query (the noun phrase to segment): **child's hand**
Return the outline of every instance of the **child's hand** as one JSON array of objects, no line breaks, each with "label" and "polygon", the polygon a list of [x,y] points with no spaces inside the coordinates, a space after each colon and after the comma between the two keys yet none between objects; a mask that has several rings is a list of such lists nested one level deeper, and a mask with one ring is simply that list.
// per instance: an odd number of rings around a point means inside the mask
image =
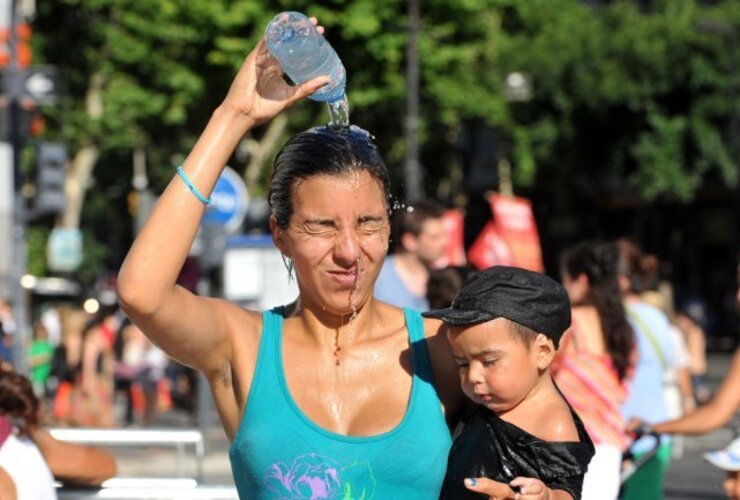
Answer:
[{"label": "child's hand", "polygon": [[467,489],[483,494],[488,495],[489,500],[514,500],[516,493],[508,484],[499,482],[486,478],[467,478],[464,483]]},{"label": "child's hand", "polygon": [[539,479],[524,477],[518,477],[509,483],[512,488],[518,488],[518,491],[515,496],[515,500],[551,500],[551,490]]},{"label": "child's hand", "polygon": [[514,498],[516,500],[573,500],[572,495],[566,491],[559,489],[553,490],[549,488],[539,479],[524,477],[518,477],[509,483],[511,487],[518,490]]}]

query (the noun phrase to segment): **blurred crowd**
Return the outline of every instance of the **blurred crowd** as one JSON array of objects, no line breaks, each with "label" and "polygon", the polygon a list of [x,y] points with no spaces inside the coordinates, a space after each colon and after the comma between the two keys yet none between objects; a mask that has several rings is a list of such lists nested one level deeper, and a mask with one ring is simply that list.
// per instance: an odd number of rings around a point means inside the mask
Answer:
[{"label": "blurred crowd", "polygon": [[[32,334],[26,349],[28,372],[35,396],[43,402],[45,423],[61,426],[103,427],[152,426],[158,414],[177,405],[192,415],[195,398],[193,391],[196,378],[190,370],[172,361],[114,306],[104,306],[94,313],[86,312],[82,307],[64,303],[48,303],[43,306],[32,322]],[[12,311],[8,303],[0,300],[0,361],[7,366],[12,366],[15,331]]]}]

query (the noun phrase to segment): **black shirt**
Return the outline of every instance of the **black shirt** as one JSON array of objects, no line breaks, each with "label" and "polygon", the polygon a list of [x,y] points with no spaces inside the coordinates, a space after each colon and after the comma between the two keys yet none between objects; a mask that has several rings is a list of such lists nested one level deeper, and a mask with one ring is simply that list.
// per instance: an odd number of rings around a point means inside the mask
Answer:
[{"label": "black shirt", "polygon": [[501,419],[498,415],[481,405],[466,422],[461,433],[454,442],[450,451],[447,471],[439,498],[447,500],[482,499],[483,495],[468,490],[464,485],[464,478],[486,477],[499,482],[508,483],[519,476],[538,478],[550,488],[566,490],[576,500],[581,498],[583,478],[594,452],[593,444],[577,414],[571,409],[580,440],[576,442],[547,442],[530,434],[518,427]]}]

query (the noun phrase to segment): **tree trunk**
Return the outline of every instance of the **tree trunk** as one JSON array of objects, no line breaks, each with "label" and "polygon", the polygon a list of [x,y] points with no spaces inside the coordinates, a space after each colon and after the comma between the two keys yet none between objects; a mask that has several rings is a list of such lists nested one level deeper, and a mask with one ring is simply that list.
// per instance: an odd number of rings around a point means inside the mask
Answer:
[{"label": "tree trunk", "polygon": [[271,120],[267,130],[260,141],[258,141],[250,137],[244,139],[245,143],[242,147],[246,148],[250,155],[250,160],[244,175],[245,180],[248,190],[252,193],[265,167],[268,156],[273,152],[277,145],[287,126],[288,121],[285,114],[280,114]]},{"label": "tree trunk", "polygon": [[[79,227],[81,215],[85,194],[90,182],[91,177],[99,155],[99,147],[91,140],[77,151],[70,163],[67,177],[65,183],[65,191],[67,202],[62,218],[62,227],[75,228]],[[102,118],[103,108],[102,90],[104,79],[101,74],[97,73],[92,75],[86,97],[86,111],[89,117],[94,120]]]}]

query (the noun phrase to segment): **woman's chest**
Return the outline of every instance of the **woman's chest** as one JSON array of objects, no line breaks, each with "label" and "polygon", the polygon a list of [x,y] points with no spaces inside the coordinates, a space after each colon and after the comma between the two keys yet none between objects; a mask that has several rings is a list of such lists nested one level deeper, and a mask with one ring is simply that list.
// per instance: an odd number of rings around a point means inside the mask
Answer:
[{"label": "woman's chest", "polygon": [[331,360],[313,359],[305,355],[301,363],[287,355],[284,365],[285,394],[308,419],[320,427],[342,435],[367,436],[380,434],[391,430],[401,422],[409,405],[413,382],[412,369],[402,355],[395,355],[395,362],[389,357],[365,352],[347,356],[338,365]]}]

